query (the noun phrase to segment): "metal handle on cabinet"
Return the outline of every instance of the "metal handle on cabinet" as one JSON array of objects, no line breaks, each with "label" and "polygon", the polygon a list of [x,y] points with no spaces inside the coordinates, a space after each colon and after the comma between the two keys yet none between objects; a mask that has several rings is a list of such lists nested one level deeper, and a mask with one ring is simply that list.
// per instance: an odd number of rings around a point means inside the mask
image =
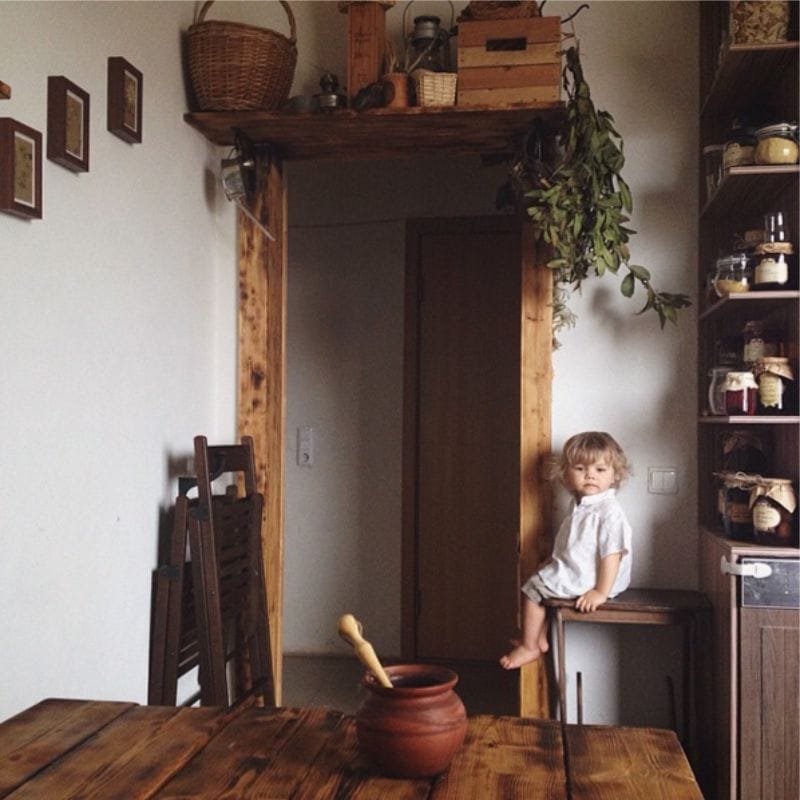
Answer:
[{"label": "metal handle on cabinet", "polygon": [[723,555],[720,561],[720,569],[723,574],[744,577],[753,577],[757,579],[761,579],[766,578],[772,575],[772,567],[764,563],[753,563],[741,564],[728,561]]}]

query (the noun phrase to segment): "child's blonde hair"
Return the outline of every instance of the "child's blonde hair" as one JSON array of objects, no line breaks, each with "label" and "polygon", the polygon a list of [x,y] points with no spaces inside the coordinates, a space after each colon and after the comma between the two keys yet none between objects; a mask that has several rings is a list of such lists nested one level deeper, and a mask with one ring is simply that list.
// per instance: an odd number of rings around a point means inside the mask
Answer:
[{"label": "child's blonde hair", "polygon": [[579,464],[591,464],[605,456],[615,473],[615,489],[630,476],[630,464],[623,450],[613,437],[606,432],[588,431],[576,434],[569,438],[564,446],[560,457],[554,459],[551,472],[551,478],[558,478],[565,483],[568,469]]}]

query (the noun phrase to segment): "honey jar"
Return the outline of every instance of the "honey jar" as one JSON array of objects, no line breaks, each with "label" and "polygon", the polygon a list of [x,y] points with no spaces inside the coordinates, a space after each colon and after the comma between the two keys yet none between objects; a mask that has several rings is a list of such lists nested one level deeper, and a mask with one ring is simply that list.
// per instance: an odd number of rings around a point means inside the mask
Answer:
[{"label": "honey jar", "polygon": [[794,164],[798,163],[798,126],[785,123],[786,122],[762,127],[756,131],[756,144],[754,156],[755,165]]}]

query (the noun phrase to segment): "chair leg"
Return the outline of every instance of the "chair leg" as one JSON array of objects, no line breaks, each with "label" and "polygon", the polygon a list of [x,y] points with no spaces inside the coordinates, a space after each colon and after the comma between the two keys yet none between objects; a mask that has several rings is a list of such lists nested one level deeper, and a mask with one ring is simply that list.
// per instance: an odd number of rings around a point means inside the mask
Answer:
[{"label": "chair leg", "polygon": [[579,670],[576,674],[576,688],[577,710],[577,720],[579,725],[583,725],[583,697],[582,678],[582,674]]},{"label": "chair leg", "polygon": [[559,690],[560,716],[561,721],[566,724],[567,720],[566,670],[565,663],[565,636],[564,621],[561,613],[561,609],[555,608],[554,613],[558,653],[558,673],[557,678]]}]

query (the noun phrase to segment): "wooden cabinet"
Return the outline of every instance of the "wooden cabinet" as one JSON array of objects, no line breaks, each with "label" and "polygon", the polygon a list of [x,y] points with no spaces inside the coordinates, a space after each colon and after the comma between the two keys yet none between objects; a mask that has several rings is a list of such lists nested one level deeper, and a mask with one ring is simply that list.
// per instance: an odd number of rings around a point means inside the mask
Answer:
[{"label": "wooden cabinet", "polygon": [[[745,369],[742,333],[748,322],[757,321],[780,332],[779,339],[796,377],[798,370],[798,312],[800,301],[796,260],[788,288],[772,291],[751,291],[718,297],[708,284],[717,257],[735,250],[745,231],[763,228],[764,214],[781,210],[789,227],[788,239],[798,248],[798,185],[800,169],[797,165],[733,166],[722,169],[717,186],[708,192],[705,166],[701,164],[698,266],[698,506],[700,530],[700,584],[713,602],[712,710],[708,732],[715,759],[711,796],[719,800],[782,800],[799,796],[798,770],[798,619],[796,594],[767,606],[746,603],[743,579],[723,572],[722,566],[735,572],[750,558],[772,561],[793,570],[800,558],[796,537],[778,546],[731,538],[732,528],[723,526],[724,507],[718,474],[731,467],[729,446],[735,437],[762,452],[760,473],[765,477],[789,478],[797,491],[800,420],[796,406],[777,416],[724,415],[709,400],[710,371],[733,353],[742,353],[740,369]],[[729,6],[728,2],[701,2],[700,148],[724,144],[732,121],[759,105],[770,108],[776,120],[798,120],[798,45],[794,18],[794,41],[763,45],[727,43]],[[782,566],[771,573],[783,575]]]}]

